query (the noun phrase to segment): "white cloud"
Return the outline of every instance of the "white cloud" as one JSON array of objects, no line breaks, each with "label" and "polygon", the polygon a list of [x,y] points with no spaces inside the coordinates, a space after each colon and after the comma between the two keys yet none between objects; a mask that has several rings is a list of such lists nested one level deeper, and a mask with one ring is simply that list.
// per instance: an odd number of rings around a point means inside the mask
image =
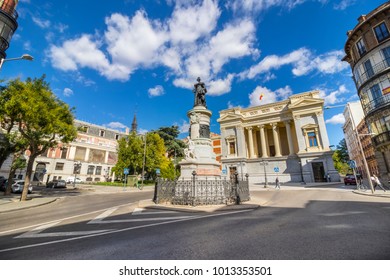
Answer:
[{"label": "white cloud", "polygon": [[252,79],[261,74],[267,74],[272,70],[276,70],[286,65],[290,65],[293,67],[292,72],[295,76],[301,76],[309,74],[311,72],[316,71],[323,74],[332,74],[337,73],[349,68],[348,63],[341,61],[343,55],[343,51],[333,51],[317,56],[315,56],[308,48],[301,48],[283,56],[271,55],[267,56],[257,64],[253,66],[248,70],[240,73],[240,77]]},{"label": "white cloud", "polygon": [[164,95],[165,93],[164,88],[160,85],[155,86],[154,88],[150,88],[148,91],[149,96],[151,97],[155,97]]},{"label": "white cloud", "polygon": [[221,13],[218,7],[218,1],[208,0],[204,0],[201,6],[192,5],[184,8],[181,4],[177,5],[173,13],[172,18],[168,21],[170,38],[173,44],[184,43],[193,43],[201,37],[210,34],[215,28],[217,24],[217,21]]},{"label": "white cloud", "polygon": [[254,91],[250,94],[249,95],[249,107],[257,106],[272,103],[279,101],[285,100],[286,99],[293,94],[292,90],[291,90],[290,86],[285,86],[284,88],[280,88],[274,91],[271,90],[265,87],[259,86],[257,86]]},{"label": "white cloud", "polygon": [[329,119],[325,121],[326,123],[333,124],[343,124],[345,123],[345,119],[343,114],[341,113],[333,116]]},{"label": "white cloud", "polygon": [[222,95],[231,91],[231,84],[233,79],[233,75],[231,74],[227,76],[226,79],[220,79],[208,82],[208,94],[212,96],[218,96]]},{"label": "white cloud", "polygon": [[46,29],[50,27],[51,26],[51,22],[49,20],[45,20],[41,18],[35,17],[37,16],[32,16],[32,21],[38,26],[43,29]]},{"label": "white cloud", "polygon": [[110,122],[110,123],[103,125],[103,126],[114,129],[125,129],[126,127],[127,126],[119,122]]},{"label": "white cloud", "polygon": [[356,2],[356,0],[342,0],[341,2],[336,4],[336,2],[333,7],[334,7],[335,10],[344,10],[348,8],[350,6],[354,5]]},{"label": "white cloud", "polygon": [[180,134],[187,133],[189,133],[190,125],[187,121],[183,120],[181,124],[174,123],[176,124],[173,124],[179,127]]},{"label": "white cloud", "polygon": [[72,96],[74,94],[73,90],[69,88],[65,88],[63,91],[63,95],[67,97]]},{"label": "white cloud", "polygon": [[324,105],[331,105],[339,103],[345,101],[345,97],[341,96],[345,93],[349,92],[345,86],[346,85],[340,85],[338,89],[330,92],[329,94],[328,91],[330,90],[325,89],[321,89],[319,94],[320,98],[323,98],[324,100]]}]

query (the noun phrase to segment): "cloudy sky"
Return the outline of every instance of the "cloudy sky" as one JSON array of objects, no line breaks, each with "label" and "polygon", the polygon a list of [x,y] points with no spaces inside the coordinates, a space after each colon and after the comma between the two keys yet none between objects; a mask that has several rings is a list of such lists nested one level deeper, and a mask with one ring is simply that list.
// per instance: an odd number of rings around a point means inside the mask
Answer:
[{"label": "cloudy sky", "polygon": [[324,112],[331,144],[337,145],[342,138],[343,104],[358,99],[348,64],[341,61],[347,32],[357,24],[357,18],[385,2],[376,0],[159,0],[76,1],[20,0],[17,9],[19,16],[19,25],[7,52],[8,58],[18,57],[25,52],[34,56],[34,62],[20,61],[6,62],[1,71],[1,79],[39,77],[44,74],[56,95],[75,109],[77,119],[121,130],[130,126],[136,112],[139,131],[147,131],[164,126],[179,125],[185,138],[188,128],[188,119],[185,113],[193,107],[193,86],[198,76],[206,83],[208,108],[213,111],[211,131],[219,133],[218,119],[220,110],[238,106],[245,108],[282,100],[290,95],[318,89],[327,106],[337,106]]}]

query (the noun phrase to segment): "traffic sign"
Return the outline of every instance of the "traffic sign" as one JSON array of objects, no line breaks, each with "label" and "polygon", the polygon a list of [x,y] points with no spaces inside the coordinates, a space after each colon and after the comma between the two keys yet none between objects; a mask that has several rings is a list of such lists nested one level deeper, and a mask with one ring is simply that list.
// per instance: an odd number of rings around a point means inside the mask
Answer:
[{"label": "traffic sign", "polygon": [[127,175],[129,174],[129,168],[124,168],[124,174]]},{"label": "traffic sign", "polygon": [[279,167],[274,167],[274,172],[277,172],[275,173],[279,172]]},{"label": "traffic sign", "polygon": [[356,168],[356,161],[352,160],[351,159],[348,163],[350,168]]}]

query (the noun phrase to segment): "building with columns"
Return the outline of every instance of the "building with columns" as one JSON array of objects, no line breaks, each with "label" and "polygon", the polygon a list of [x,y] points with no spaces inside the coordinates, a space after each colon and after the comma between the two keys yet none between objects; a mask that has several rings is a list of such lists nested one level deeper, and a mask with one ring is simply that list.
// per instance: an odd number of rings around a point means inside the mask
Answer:
[{"label": "building with columns", "polygon": [[293,95],[286,100],[274,103],[248,108],[233,108],[221,111],[218,121],[220,123],[222,152],[221,160],[223,173],[229,176],[236,171],[243,177],[247,172],[252,182],[260,184],[274,182],[277,176],[280,182],[301,182],[305,183],[326,181],[328,174],[331,181],[340,181],[340,177],[334,166],[326,128],[323,113],[324,100],[319,97],[319,91],[311,91]]}]

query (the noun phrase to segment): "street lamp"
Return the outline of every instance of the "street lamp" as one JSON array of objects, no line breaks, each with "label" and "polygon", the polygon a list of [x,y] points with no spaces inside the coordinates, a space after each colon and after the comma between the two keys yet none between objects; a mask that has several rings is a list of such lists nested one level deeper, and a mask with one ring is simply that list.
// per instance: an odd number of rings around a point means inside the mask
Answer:
[{"label": "street lamp", "polygon": [[32,61],[33,59],[34,58],[30,55],[28,54],[23,54],[21,57],[5,59],[6,58],[2,58],[0,61],[0,70],[1,70],[3,63],[8,61],[21,60],[25,60]]},{"label": "street lamp", "polygon": [[142,168],[142,174],[141,183],[141,187],[143,187],[144,177],[145,162],[146,158],[146,146],[147,134],[145,134],[144,137],[145,138],[144,145],[143,163]]},{"label": "street lamp", "polygon": [[262,162],[261,160],[260,165],[263,165],[264,169],[264,173],[265,179],[264,188],[267,188],[268,186],[267,176],[266,169],[267,164],[268,166],[268,161],[264,161],[264,159],[262,159]]},{"label": "street lamp", "polygon": [[79,168],[81,167],[81,162],[78,161],[74,163],[74,175],[73,188],[75,188],[76,180],[76,174],[80,173],[79,172]]},{"label": "street lamp", "polygon": [[[363,163],[367,177],[369,186],[370,186],[371,192],[374,193],[374,190],[369,169],[364,153],[360,139],[360,135],[364,136],[364,134],[359,135],[355,122],[353,117],[351,117],[353,127],[352,127],[356,134],[357,139],[359,147],[360,152],[362,156]],[[350,107],[350,103],[347,103],[347,107],[349,111],[349,114],[352,115],[352,112]],[[371,133],[370,135],[372,135]]]},{"label": "street lamp", "polygon": [[301,175],[300,173],[301,177],[301,184],[306,184],[304,180],[303,173],[303,168],[301,159],[299,159],[300,170],[301,172],[300,171]]}]

